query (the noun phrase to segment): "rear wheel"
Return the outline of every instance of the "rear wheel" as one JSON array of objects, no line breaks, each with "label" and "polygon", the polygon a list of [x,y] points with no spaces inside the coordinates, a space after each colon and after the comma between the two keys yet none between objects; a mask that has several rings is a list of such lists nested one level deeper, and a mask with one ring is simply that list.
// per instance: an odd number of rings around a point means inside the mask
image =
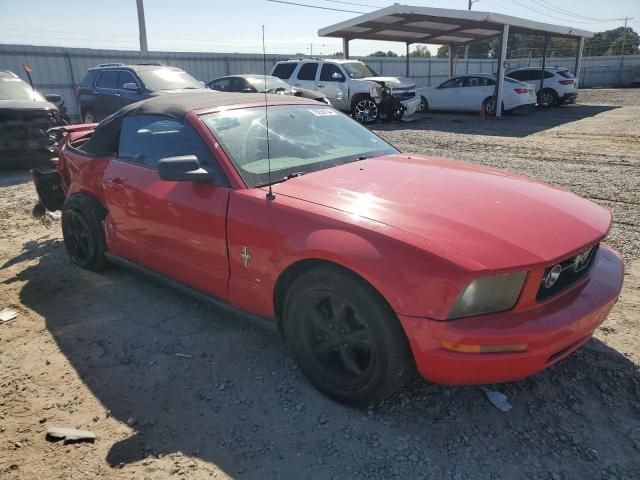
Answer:
[{"label": "rear wheel", "polygon": [[369,124],[375,122],[378,118],[379,114],[378,107],[374,100],[369,97],[363,97],[354,103],[352,110],[352,115],[354,119],[363,124]]},{"label": "rear wheel", "polygon": [[496,98],[492,96],[484,100],[483,105],[485,113],[485,115],[490,116],[495,116],[496,112]]},{"label": "rear wheel", "polygon": [[540,95],[539,101],[542,108],[549,108],[558,105],[558,96],[556,92],[552,89],[543,89]]},{"label": "rear wheel", "polygon": [[81,194],[77,194],[68,198],[63,205],[61,222],[65,247],[71,260],[80,267],[93,271],[100,271],[105,269],[108,263],[104,255],[106,247],[102,224],[105,214],[103,207],[91,197]]},{"label": "rear wheel", "polygon": [[310,382],[324,394],[343,403],[360,406],[378,402],[400,389],[413,372],[413,361],[407,340],[397,318],[383,299],[367,284],[355,276],[337,268],[323,267],[306,273],[297,279],[287,293],[284,308],[284,336],[291,353]]},{"label": "rear wheel", "polygon": [[92,109],[87,109],[83,114],[83,122],[86,123],[96,123],[96,117]]}]

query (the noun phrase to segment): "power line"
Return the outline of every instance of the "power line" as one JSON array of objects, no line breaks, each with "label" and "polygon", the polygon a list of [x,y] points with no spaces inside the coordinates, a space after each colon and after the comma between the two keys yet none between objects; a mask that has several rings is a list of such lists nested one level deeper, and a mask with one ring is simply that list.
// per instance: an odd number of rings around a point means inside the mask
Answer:
[{"label": "power line", "polygon": [[357,13],[364,14],[368,12],[357,11],[327,7],[312,5],[293,2],[281,0],[266,0],[266,1],[274,3],[286,4],[296,6],[300,6],[302,7],[318,9],[334,11],[350,13]]},{"label": "power line", "polygon": [[379,9],[384,7],[377,5],[373,5],[358,3],[339,0],[324,0],[324,1],[332,3],[344,4],[349,5],[359,6],[366,7],[375,8]]},{"label": "power line", "polygon": [[571,17],[575,17],[593,21],[602,22],[619,21],[625,18],[620,18],[604,19],[589,17],[572,12],[561,8],[556,6],[545,0],[530,0],[539,4],[544,7],[549,8],[557,12]]}]

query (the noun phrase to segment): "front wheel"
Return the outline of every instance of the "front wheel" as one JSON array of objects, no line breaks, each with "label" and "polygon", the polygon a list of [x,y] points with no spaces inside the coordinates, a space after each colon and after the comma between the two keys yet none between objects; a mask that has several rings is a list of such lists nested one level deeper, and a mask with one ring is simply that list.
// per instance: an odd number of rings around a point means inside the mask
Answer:
[{"label": "front wheel", "polygon": [[492,96],[484,100],[483,105],[485,113],[485,115],[490,116],[495,116],[496,114],[496,103],[497,105],[496,97]]},{"label": "front wheel", "polygon": [[72,262],[85,269],[93,271],[100,271],[105,269],[108,264],[104,254],[106,249],[106,244],[102,224],[105,214],[103,207],[94,199],[82,194],[77,194],[68,198],[63,205],[61,222],[65,247]]},{"label": "front wheel", "polygon": [[97,123],[97,120],[93,110],[89,109],[84,112],[83,117],[83,122],[86,124]]},{"label": "front wheel", "polygon": [[354,275],[337,268],[326,267],[307,272],[296,280],[287,294],[284,307],[283,330],[286,344],[306,377],[322,393],[342,403],[359,406],[377,403],[400,389],[410,376],[414,366],[408,342],[397,318],[385,301],[367,284]]},{"label": "front wheel", "polygon": [[549,108],[558,105],[558,96],[554,90],[550,89],[543,89],[539,97],[539,101],[542,108]]},{"label": "front wheel", "polygon": [[363,124],[369,124],[375,122],[378,118],[379,114],[378,107],[374,100],[369,97],[366,97],[356,102],[353,107],[352,112],[353,118],[357,121]]}]

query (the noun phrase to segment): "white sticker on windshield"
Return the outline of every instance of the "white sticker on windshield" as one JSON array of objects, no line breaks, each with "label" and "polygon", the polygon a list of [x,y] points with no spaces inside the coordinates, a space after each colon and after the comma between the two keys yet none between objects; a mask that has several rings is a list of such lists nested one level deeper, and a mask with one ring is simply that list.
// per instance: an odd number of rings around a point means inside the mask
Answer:
[{"label": "white sticker on windshield", "polygon": [[335,111],[335,110],[327,108],[321,108],[317,109],[311,109],[310,112],[316,116],[335,116],[339,114]]}]

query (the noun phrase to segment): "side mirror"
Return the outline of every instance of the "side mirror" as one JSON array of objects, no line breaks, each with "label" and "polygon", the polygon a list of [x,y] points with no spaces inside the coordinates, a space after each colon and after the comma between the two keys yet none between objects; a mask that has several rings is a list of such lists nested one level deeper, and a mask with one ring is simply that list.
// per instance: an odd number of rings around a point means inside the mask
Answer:
[{"label": "side mirror", "polygon": [[46,93],[45,98],[48,102],[56,104],[62,102],[62,96],[57,94],[47,94]]},{"label": "side mirror", "polygon": [[333,80],[342,81],[344,80],[344,76],[338,72],[334,72],[331,76],[331,77]]},{"label": "side mirror", "polygon": [[206,170],[201,166],[198,158],[194,155],[188,155],[184,156],[168,157],[158,160],[157,166],[159,175],[162,180],[175,181],[185,181],[212,182],[217,178],[215,174]]},{"label": "side mirror", "polygon": [[137,84],[133,82],[129,82],[131,83],[126,83],[123,85],[123,89],[125,90],[132,91],[139,91],[139,88]]}]

